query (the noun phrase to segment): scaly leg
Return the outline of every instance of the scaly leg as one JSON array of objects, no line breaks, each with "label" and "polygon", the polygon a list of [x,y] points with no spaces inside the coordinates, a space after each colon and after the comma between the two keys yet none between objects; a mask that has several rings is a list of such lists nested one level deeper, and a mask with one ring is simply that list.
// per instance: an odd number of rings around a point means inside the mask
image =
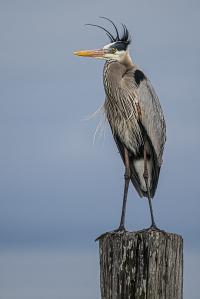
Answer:
[{"label": "scaly leg", "polygon": [[124,180],[125,178],[124,191],[123,202],[122,209],[120,225],[118,229],[118,231],[123,230],[125,230],[124,223],[125,223],[125,219],[126,207],[128,191],[130,179],[130,174],[129,157],[127,148],[124,147],[124,151],[125,165],[125,169]]},{"label": "scaly leg", "polygon": [[149,176],[148,172],[147,163],[147,152],[146,145],[147,147],[147,143],[145,140],[144,149],[144,172],[143,176],[144,178],[147,190],[148,197],[148,201],[150,210],[151,220],[151,228],[157,229],[157,226],[156,226],[154,218],[152,205],[151,200],[150,191],[148,181]]}]

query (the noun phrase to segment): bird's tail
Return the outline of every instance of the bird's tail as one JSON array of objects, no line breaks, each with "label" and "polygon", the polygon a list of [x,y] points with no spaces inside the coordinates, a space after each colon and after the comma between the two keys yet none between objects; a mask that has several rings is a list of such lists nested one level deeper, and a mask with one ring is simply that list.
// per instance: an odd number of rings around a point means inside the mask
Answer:
[{"label": "bird's tail", "polygon": [[[145,181],[144,178],[144,158],[142,157],[138,158],[134,158],[134,156],[129,158],[130,159],[131,180],[140,197],[148,197],[148,194]],[[159,177],[160,169],[157,162],[154,158],[153,152],[147,162],[148,179],[149,185],[150,197],[153,198],[155,194],[157,187]]]},{"label": "bird's tail", "polygon": [[[134,186],[140,197],[148,197],[148,193],[146,187],[145,181],[143,176],[144,174],[144,150],[141,146],[141,153],[136,156],[132,153],[129,150],[129,161],[131,176],[131,180]],[[151,144],[149,140],[148,141],[148,153],[147,163],[148,177],[150,193],[150,197],[152,198],[154,197],[158,182],[160,170],[160,166],[158,164],[157,157],[152,145]],[[115,135],[114,138],[123,161],[124,163],[124,146],[121,142],[117,135]]]}]

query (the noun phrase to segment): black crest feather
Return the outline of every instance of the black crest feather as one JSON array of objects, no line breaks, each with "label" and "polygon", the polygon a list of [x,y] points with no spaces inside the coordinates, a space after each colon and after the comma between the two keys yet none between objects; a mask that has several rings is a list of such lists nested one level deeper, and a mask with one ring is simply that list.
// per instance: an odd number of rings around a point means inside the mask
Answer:
[{"label": "black crest feather", "polygon": [[94,24],[85,24],[87,25],[97,27],[105,31],[111,42],[111,43],[116,42],[121,42],[127,45],[128,46],[131,42],[131,38],[128,30],[126,26],[127,25],[121,24],[123,29],[122,35],[120,35],[118,30],[116,26],[113,21],[106,17],[100,16],[100,18],[107,20],[112,24],[115,30],[116,34],[116,36],[115,36],[108,31],[108,30],[101,26]]}]

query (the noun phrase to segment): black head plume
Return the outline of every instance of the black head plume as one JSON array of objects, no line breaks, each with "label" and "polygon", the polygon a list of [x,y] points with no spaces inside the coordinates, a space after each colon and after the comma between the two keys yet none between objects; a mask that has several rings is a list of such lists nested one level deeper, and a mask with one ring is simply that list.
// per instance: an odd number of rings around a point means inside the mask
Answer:
[{"label": "black head plume", "polygon": [[121,24],[123,28],[123,34],[121,40],[121,41],[126,42],[129,44],[131,43],[131,40],[130,35],[126,26],[127,25]]},{"label": "black head plume", "polygon": [[120,40],[119,33],[117,28],[113,21],[106,17],[100,16],[100,18],[108,20],[113,26],[116,32],[116,39]]},{"label": "black head plume", "polygon": [[116,36],[112,35],[108,30],[101,26],[94,24],[85,24],[87,25],[97,27],[105,31],[110,40],[111,43],[117,42],[121,43],[120,42],[125,44],[127,47],[131,42],[131,40],[129,32],[127,28],[124,24],[121,24],[123,29],[122,35],[120,36],[119,32],[116,26],[113,21],[106,17],[102,17],[102,15],[100,18],[108,20],[113,26],[115,30],[116,34]]},{"label": "black head plume", "polygon": [[108,37],[109,37],[112,43],[113,41],[114,43],[115,39],[110,32],[101,26],[95,24],[91,24],[89,23],[84,25],[97,27],[105,31]]}]

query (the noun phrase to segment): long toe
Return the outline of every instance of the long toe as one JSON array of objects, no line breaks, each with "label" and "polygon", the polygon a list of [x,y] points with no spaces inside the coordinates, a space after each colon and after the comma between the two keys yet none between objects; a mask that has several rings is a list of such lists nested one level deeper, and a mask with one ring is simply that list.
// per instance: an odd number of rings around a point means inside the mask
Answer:
[{"label": "long toe", "polygon": [[159,228],[154,224],[155,225],[151,225],[149,229],[150,230],[154,230],[159,232],[166,233],[164,230],[162,230]]},{"label": "long toe", "polygon": [[114,232],[121,232],[126,231],[125,227],[122,225],[120,225],[119,228],[114,230]]}]

